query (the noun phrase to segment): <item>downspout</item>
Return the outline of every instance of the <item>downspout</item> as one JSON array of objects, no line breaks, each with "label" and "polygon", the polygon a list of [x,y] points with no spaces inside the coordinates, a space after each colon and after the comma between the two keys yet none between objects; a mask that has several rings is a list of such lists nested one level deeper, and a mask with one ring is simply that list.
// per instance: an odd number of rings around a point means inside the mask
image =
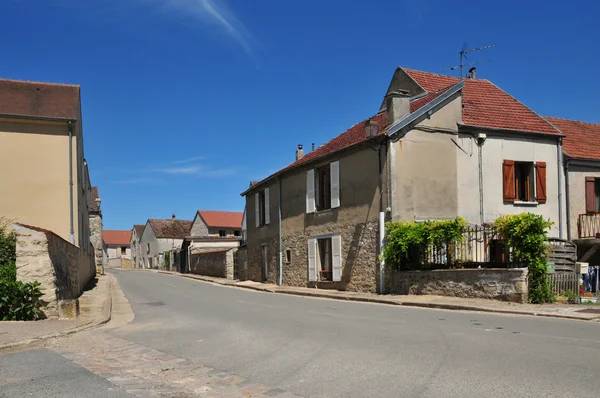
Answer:
[{"label": "downspout", "polygon": [[569,182],[569,162],[568,158],[565,162],[564,172],[565,170],[565,191],[566,199],[565,197],[566,205],[566,213],[567,233],[567,240],[570,241],[572,237],[571,232],[571,222],[570,205]]},{"label": "downspout", "polygon": [[282,212],[281,207],[282,201],[281,197],[282,193],[281,186],[281,182],[278,175],[277,179],[278,187],[278,221],[279,243],[279,266],[278,285],[282,287],[283,258],[282,245]]},{"label": "downspout", "polygon": [[486,134],[479,134],[476,139],[477,144],[478,148],[478,171],[479,193],[479,209],[480,225],[484,225],[484,199],[483,176],[483,162],[482,158],[483,146],[485,142],[486,138]]},{"label": "downspout", "polygon": [[558,205],[559,227],[559,238],[563,239],[563,218],[562,197],[563,197],[562,193],[563,189],[562,176],[563,170],[562,165],[563,167],[562,156],[562,137],[560,137],[557,144],[557,152],[558,186]]},{"label": "downspout", "polygon": [[73,161],[72,150],[72,138],[73,134],[72,127],[72,122],[68,121],[69,150],[69,185],[70,207],[70,235],[69,240],[71,244],[75,244],[74,229],[74,220],[73,211],[74,207],[73,190],[73,169],[72,165]]},{"label": "downspout", "polygon": [[[380,259],[379,268],[379,274],[380,278],[379,283],[379,293],[384,295],[385,291],[385,261],[383,256],[383,252],[385,237],[385,210],[383,207],[383,202],[382,165],[381,146],[378,152],[378,165],[379,171],[378,175],[379,195],[379,206],[380,210],[379,215],[379,261]],[[387,146],[389,141],[385,141],[386,155],[387,153]]]}]

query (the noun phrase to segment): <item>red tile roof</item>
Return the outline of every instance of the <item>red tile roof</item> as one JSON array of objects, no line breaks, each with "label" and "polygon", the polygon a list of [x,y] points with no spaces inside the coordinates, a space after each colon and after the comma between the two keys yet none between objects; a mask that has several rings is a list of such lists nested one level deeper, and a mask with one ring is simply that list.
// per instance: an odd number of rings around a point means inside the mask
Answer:
[{"label": "red tile roof", "polygon": [[221,227],[226,228],[241,229],[243,216],[243,212],[208,211],[210,210],[198,210],[198,212],[209,228],[210,227]]},{"label": "red tile roof", "polygon": [[106,245],[117,245],[121,246],[130,245],[131,240],[132,232],[131,230],[103,230],[102,234],[103,240]]},{"label": "red tile roof", "polygon": [[453,85],[444,88],[436,91],[414,100],[410,101],[410,112],[413,113],[433,100],[448,91]]},{"label": "red tile roof", "polygon": [[[533,132],[557,135],[561,133],[540,116],[510,95],[487,80],[477,79],[465,79],[465,86],[462,91],[463,111],[463,124],[467,126],[484,127],[498,129]],[[441,75],[405,68],[401,68],[418,84],[427,92],[435,92],[457,83],[461,79],[454,77]]]},{"label": "red tile roof", "polygon": [[148,220],[157,238],[161,238],[182,239],[189,234],[192,225],[192,221],[185,220],[171,219],[161,220],[153,219]]},{"label": "red tile roof", "polygon": [[80,87],[76,85],[59,84],[0,79],[0,114],[42,117],[52,118],[79,119],[80,95]]},{"label": "red tile roof", "polygon": [[567,155],[572,158],[600,160],[600,152],[598,148],[600,148],[600,124],[595,124],[565,119],[550,117],[545,118],[560,130],[565,136],[563,140],[563,147]]}]

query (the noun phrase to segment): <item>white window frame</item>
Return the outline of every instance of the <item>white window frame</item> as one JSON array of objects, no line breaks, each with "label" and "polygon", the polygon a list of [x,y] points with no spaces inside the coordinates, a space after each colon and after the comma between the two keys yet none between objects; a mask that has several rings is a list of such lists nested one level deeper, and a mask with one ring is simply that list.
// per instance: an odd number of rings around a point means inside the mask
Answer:
[{"label": "white window frame", "polygon": [[[328,164],[330,169],[329,173],[330,179],[330,207],[326,209],[321,210],[326,211],[336,208],[339,208],[341,204],[340,197],[340,168],[339,161],[335,161]],[[306,212],[308,214],[317,212],[317,206],[316,206],[319,183],[318,178],[318,174],[315,169],[307,170],[306,208]],[[321,167],[326,167],[326,165]]]}]

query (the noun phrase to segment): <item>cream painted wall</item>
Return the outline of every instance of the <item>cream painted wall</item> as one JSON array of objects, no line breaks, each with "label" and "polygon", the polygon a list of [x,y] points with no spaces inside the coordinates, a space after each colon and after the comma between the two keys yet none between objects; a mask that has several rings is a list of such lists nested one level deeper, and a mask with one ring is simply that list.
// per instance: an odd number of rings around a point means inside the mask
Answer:
[{"label": "cream painted wall", "polygon": [[240,246],[240,241],[238,240],[227,241],[219,240],[213,241],[215,242],[208,241],[192,242],[190,245],[191,248],[236,248]]},{"label": "cream painted wall", "polygon": [[160,261],[165,251],[169,251],[173,248],[180,248],[183,241],[182,239],[161,238],[157,238],[151,226],[147,223],[141,238],[140,249],[141,266],[144,268],[149,268],[149,259],[152,258],[153,265],[154,269],[158,267],[157,261]]},{"label": "cream painted wall", "polygon": [[107,257],[109,260],[115,258],[123,258],[130,259],[131,257],[131,251],[130,247],[126,247],[126,253],[124,254],[121,253],[121,247],[119,246],[110,245],[106,247],[106,251]]},{"label": "cream painted wall", "polygon": [[578,215],[586,213],[585,182],[585,177],[591,177],[600,178],[600,164],[595,165],[591,164],[585,165],[569,165],[569,195],[570,201],[569,205],[570,217],[571,239],[578,239]]}]

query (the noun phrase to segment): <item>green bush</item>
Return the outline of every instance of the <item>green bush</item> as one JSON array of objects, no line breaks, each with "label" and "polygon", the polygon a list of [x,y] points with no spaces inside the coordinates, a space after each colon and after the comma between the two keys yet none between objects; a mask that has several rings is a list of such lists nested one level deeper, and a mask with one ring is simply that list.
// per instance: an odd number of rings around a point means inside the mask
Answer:
[{"label": "green bush", "polygon": [[14,232],[11,228],[11,221],[5,218],[0,217],[0,266],[17,262],[16,261],[16,236]]},{"label": "green bush", "polygon": [[554,224],[550,221],[545,219],[541,216],[530,213],[522,213],[514,215],[508,215],[500,217],[494,222],[494,226],[500,235],[508,244],[512,249],[513,260],[528,267],[529,271],[529,301],[533,303],[548,303],[554,301],[554,296],[550,288],[547,278],[547,267],[546,263],[547,251],[547,230]]},{"label": "green bush", "polygon": [[14,264],[6,264],[1,267],[3,272],[0,275],[0,320],[5,321],[13,320],[18,321],[35,320],[41,315],[41,308],[44,303],[41,299],[42,295],[39,282],[37,281],[26,283],[16,280],[16,268]]},{"label": "green bush", "polygon": [[388,222],[386,225],[386,240],[383,252],[383,256],[386,262],[398,269],[404,270],[419,265],[423,249],[433,246],[440,246],[444,244],[454,244],[462,242],[463,235],[467,227],[467,222],[460,217],[454,220],[448,220],[416,222]]}]

